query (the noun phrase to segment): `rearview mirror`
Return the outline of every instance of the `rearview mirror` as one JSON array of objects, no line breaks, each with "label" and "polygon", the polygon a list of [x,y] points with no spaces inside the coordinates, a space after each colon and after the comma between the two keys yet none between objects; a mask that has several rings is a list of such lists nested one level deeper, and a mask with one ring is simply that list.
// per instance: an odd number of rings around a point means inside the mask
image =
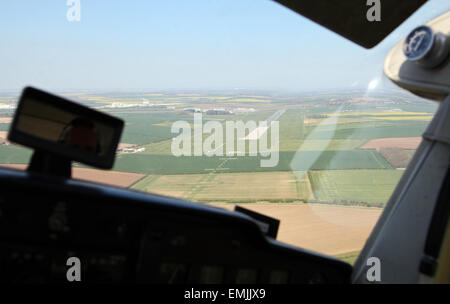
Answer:
[{"label": "rearview mirror", "polygon": [[112,168],[118,143],[121,135],[124,124],[122,120],[67,100],[27,86],[22,93],[8,136],[10,141],[29,147],[34,148],[36,152],[53,154],[69,160],[73,160],[97,167],[107,169]]}]

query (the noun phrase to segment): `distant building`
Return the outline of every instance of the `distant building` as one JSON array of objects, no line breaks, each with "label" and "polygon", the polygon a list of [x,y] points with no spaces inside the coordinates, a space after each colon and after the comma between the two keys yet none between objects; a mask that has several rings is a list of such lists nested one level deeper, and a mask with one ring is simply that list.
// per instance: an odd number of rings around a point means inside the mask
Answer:
[{"label": "distant building", "polygon": [[185,108],[183,109],[185,112],[196,113],[201,113],[202,111],[201,109],[197,108]]},{"label": "distant building", "polygon": [[211,110],[207,110],[206,113],[208,115],[229,115],[233,114],[233,112],[229,110],[221,109],[213,109]]},{"label": "distant building", "polygon": [[146,148],[141,148],[129,147],[125,147],[123,148],[119,148],[117,149],[117,153],[134,153],[145,152],[146,150]]},{"label": "distant building", "polygon": [[255,109],[253,108],[234,108],[234,111],[237,112],[255,112]]},{"label": "distant building", "polygon": [[10,142],[5,138],[0,137],[0,145],[10,145]]},{"label": "distant building", "polygon": [[128,153],[133,153],[137,150],[134,148],[124,148],[124,151]]}]

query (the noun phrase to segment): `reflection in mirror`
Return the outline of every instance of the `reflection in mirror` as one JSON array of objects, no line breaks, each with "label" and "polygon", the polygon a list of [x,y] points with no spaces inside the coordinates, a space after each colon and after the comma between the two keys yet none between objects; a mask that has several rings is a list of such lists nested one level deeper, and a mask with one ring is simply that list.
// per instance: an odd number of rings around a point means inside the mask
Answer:
[{"label": "reflection in mirror", "polygon": [[80,150],[100,156],[104,156],[111,147],[113,139],[114,129],[109,126],[97,121],[45,104],[33,99],[24,99],[21,111],[19,115],[16,128],[19,131],[32,136],[49,141],[63,144],[75,150]]}]

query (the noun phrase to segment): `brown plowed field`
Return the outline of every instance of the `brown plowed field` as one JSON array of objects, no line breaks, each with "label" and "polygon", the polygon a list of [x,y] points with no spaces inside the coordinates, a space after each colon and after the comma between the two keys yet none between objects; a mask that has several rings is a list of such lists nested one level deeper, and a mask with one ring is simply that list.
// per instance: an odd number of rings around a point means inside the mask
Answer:
[{"label": "brown plowed field", "polygon": [[[335,255],[355,251],[361,250],[381,213],[382,209],[373,209],[327,205],[307,204],[258,203],[250,204],[239,204],[243,207],[281,220],[277,239],[283,242],[299,247],[331,255]],[[232,210],[235,205],[226,203],[219,204],[217,203],[211,205]]]},{"label": "brown plowed field", "polygon": [[368,142],[361,147],[361,149],[374,149],[378,150],[381,148],[397,148],[415,150],[419,145],[422,139],[421,137],[403,137],[399,138],[385,138],[373,139]]},{"label": "brown plowed field", "polygon": [[135,147],[136,145],[137,144],[123,143],[119,143],[118,146],[118,148],[126,148]]},{"label": "brown plowed field", "polygon": [[402,149],[398,148],[380,148],[379,153],[395,168],[406,168],[411,160],[412,159],[412,155],[408,153],[408,152]]},{"label": "brown plowed field", "polygon": [[[110,171],[94,169],[86,168],[73,168],[72,174],[74,179],[79,179],[103,184],[116,186],[121,187],[127,187],[129,186],[144,176],[143,174],[139,174],[126,172],[114,171]],[[5,167],[16,169],[23,170],[27,167],[27,165],[21,164],[0,164],[0,166]]]},{"label": "brown plowed field", "polygon": [[12,121],[12,118],[8,117],[0,117],[0,123],[6,123],[4,124],[9,123]]}]

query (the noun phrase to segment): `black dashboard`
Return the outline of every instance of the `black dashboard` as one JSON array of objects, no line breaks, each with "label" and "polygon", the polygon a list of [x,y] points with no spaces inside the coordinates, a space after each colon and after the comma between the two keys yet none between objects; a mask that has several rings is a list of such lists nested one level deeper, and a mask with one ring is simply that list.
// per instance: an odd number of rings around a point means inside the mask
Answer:
[{"label": "black dashboard", "polygon": [[75,257],[81,262],[82,283],[244,283],[248,284],[349,283],[352,269],[350,265],[336,259],[285,244],[265,236],[252,218],[246,215],[196,203],[70,179],[66,179],[7,169],[0,169],[0,282],[5,283],[67,283],[68,258]]}]

